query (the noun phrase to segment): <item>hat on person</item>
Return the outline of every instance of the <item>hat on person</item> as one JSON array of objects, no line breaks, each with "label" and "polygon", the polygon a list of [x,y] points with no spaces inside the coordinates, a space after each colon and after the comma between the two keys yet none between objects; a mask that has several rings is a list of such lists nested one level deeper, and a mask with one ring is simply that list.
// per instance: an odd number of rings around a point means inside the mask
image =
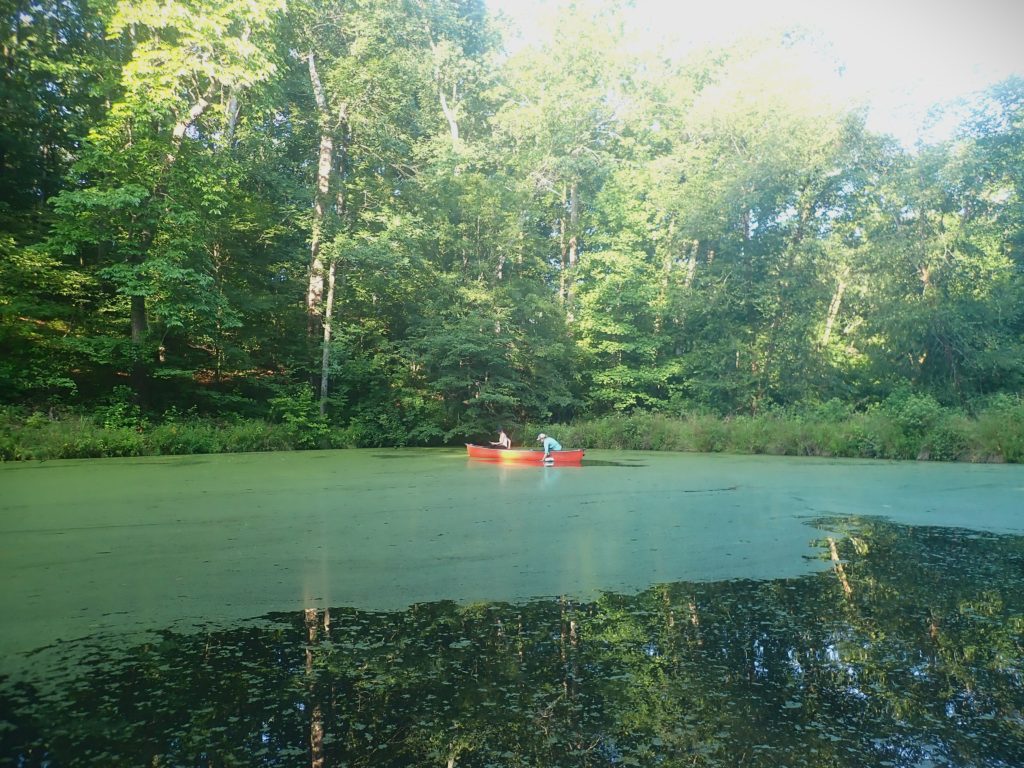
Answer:
[{"label": "hat on person", "polygon": [[546,436],[544,433],[540,433],[537,438],[538,441],[540,441],[546,438]]}]

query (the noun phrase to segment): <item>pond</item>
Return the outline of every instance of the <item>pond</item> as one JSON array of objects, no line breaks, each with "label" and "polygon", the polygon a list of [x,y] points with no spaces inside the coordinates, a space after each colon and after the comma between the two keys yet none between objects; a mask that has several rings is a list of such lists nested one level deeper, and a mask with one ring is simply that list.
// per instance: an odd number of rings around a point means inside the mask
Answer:
[{"label": "pond", "polygon": [[1024,766],[1024,467],[592,451],[582,467],[505,466],[468,460],[456,450],[366,450],[45,462],[0,467],[0,765],[517,766]]}]

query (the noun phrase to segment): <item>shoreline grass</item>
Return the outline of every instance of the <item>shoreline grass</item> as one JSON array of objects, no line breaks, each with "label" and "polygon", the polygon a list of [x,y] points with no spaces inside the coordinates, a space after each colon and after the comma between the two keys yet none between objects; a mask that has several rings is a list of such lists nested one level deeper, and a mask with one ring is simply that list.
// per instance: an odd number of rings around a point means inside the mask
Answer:
[{"label": "shoreline grass", "polygon": [[[855,412],[835,402],[802,411],[786,410],[755,416],[728,416],[693,414],[675,417],[661,414],[639,413],[578,420],[567,424],[526,424],[520,433],[527,438],[541,431],[552,432],[565,446],[598,449],[638,450],[1000,463],[1024,463],[1024,402],[1017,398],[1001,397],[974,415],[940,407],[931,397],[910,395]],[[167,414],[156,424],[135,413],[60,414],[55,416],[13,407],[0,408],[0,461],[200,454],[361,447],[350,428],[321,428],[313,438],[302,422],[277,423],[259,419]]]},{"label": "shoreline grass", "polygon": [[823,408],[802,412],[785,411],[755,416],[692,415],[680,417],[642,413],[607,417],[556,425],[529,425],[523,434],[530,435],[543,431],[555,434],[564,446],[612,449],[860,458],[988,463],[1024,463],[1024,404],[1012,399],[997,402],[974,416],[942,408],[929,399],[920,398],[899,404],[888,403],[860,412]]}]

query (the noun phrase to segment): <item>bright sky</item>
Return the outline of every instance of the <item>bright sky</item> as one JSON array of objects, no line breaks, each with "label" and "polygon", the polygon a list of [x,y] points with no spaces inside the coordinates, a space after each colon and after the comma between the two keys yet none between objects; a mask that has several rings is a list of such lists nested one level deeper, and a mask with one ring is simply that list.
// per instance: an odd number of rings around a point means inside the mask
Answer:
[{"label": "bright sky", "polygon": [[[869,128],[897,136],[908,148],[919,138],[930,140],[945,138],[949,125],[923,130],[929,107],[982,89],[1013,74],[1024,76],[1024,0],[633,0],[630,22],[639,41],[663,41],[681,54],[695,48],[724,44],[762,29],[800,24],[818,32],[832,43],[835,56],[847,65],[843,76],[852,97],[870,104]],[[542,21],[550,16],[545,9],[565,0],[485,0],[492,11],[502,11],[520,26],[524,43],[546,36]]]}]

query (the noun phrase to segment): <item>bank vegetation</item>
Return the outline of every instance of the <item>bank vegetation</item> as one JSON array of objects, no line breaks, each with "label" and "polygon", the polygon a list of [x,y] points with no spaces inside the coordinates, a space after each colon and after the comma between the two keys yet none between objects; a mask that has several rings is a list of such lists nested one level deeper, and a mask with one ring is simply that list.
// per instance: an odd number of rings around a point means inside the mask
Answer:
[{"label": "bank vegetation", "polygon": [[934,113],[956,127],[949,138],[911,148],[868,127],[864,105],[845,101],[844,67],[827,43],[799,29],[779,30],[697,51],[645,50],[626,37],[628,4],[601,0],[558,4],[543,39],[512,52],[483,0],[110,0],[15,0],[4,5],[4,66],[0,72],[0,383],[3,458],[127,455],[353,446],[440,446],[493,435],[497,427],[555,426],[566,445],[912,458],[1020,461],[1020,395],[1024,388],[1024,79],[1010,78]]}]

